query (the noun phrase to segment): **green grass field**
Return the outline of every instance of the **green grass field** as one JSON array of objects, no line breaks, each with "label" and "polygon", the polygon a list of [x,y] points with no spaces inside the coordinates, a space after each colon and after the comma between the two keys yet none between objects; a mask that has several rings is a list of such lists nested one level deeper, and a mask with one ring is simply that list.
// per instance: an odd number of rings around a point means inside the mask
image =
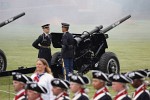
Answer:
[{"label": "green grass field", "polygon": [[[145,69],[145,68],[149,69],[150,67],[150,62],[149,64],[150,58],[150,25],[149,27],[150,21],[128,21],[108,32],[109,36],[108,41],[107,39],[108,45],[109,47],[107,51],[111,51],[117,54],[117,55],[119,59],[121,68],[121,72],[125,72],[134,70],[139,69]],[[0,29],[0,49],[2,49],[5,53],[7,57],[8,63],[8,65],[7,70],[11,70],[16,69],[21,66],[29,67],[34,66],[35,66],[35,62],[37,57],[37,50],[31,46],[32,42],[39,36],[42,31],[40,30],[39,26],[27,26],[29,25],[21,26],[16,26],[13,22],[9,25],[5,26]],[[0,78],[0,90],[4,90],[9,92],[14,93],[12,85],[12,81],[10,76],[6,78]],[[70,32],[79,33],[87,29],[89,32],[89,30],[94,28],[96,26],[92,25],[90,27],[88,26],[72,26]],[[1,91],[0,92],[0,100],[3,98],[3,100],[9,100],[7,99],[13,100],[12,99],[14,95],[12,94],[5,93]],[[91,98],[94,93],[95,90],[94,90],[91,85],[88,85],[90,92],[89,94]],[[56,25],[56,27],[52,26],[52,31],[62,31]],[[52,53],[53,53],[61,49],[58,49],[52,48]],[[91,78],[91,74],[90,73],[86,74]],[[130,89],[130,95],[133,90],[133,88]],[[110,90],[113,96],[114,94],[113,92],[110,88]],[[10,86],[7,84],[10,83]]]}]

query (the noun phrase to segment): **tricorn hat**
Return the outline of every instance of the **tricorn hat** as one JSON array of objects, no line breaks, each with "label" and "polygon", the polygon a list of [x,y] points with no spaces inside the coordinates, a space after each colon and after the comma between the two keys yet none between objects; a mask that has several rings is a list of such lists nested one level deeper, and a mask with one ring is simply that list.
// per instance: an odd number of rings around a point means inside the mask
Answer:
[{"label": "tricorn hat", "polygon": [[46,88],[42,86],[37,83],[33,82],[29,82],[28,84],[27,82],[27,88],[28,90],[32,90],[38,92],[38,93],[42,93],[46,94],[47,93],[47,89]]},{"label": "tricorn hat", "polygon": [[132,80],[137,79],[139,79],[147,77],[147,72],[144,70],[136,70],[138,71],[134,71],[126,73],[126,76],[132,79]]},{"label": "tricorn hat", "polygon": [[93,72],[92,70],[92,74],[93,78],[99,79],[105,81],[109,81],[108,77],[109,76],[101,71],[94,70]]},{"label": "tricorn hat", "polygon": [[113,73],[109,75],[109,80],[113,82],[127,83],[132,83],[132,79],[131,79],[123,74],[115,74]]},{"label": "tricorn hat", "polygon": [[150,72],[149,70],[147,74],[148,76],[149,78],[150,76]]},{"label": "tricorn hat", "polygon": [[26,84],[28,82],[32,82],[32,79],[29,77],[23,74],[16,72],[12,72],[13,80],[14,80],[25,83]]},{"label": "tricorn hat", "polygon": [[150,70],[146,69],[145,70],[147,73],[147,77],[150,77]]},{"label": "tricorn hat", "polygon": [[82,85],[89,84],[90,83],[89,79],[85,76],[80,75],[76,74],[74,74],[70,76],[70,82],[74,82]]},{"label": "tricorn hat", "polygon": [[51,81],[52,86],[61,87],[59,88],[69,89],[70,84],[67,80],[63,80],[56,78]]}]

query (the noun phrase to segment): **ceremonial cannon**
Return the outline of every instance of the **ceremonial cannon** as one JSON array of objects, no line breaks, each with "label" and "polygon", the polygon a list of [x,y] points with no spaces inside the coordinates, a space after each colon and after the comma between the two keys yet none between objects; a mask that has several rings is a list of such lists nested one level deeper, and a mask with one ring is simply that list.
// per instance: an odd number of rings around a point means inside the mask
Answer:
[{"label": "ceremonial cannon", "polygon": [[[0,72],[2,72],[6,70],[7,66],[7,61],[5,53],[0,49]],[[0,23],[0,28],[4,26],[5,25],[10,24],[8,23],[12,22],[17,19],[25,15],[24,11],[23,13],[21,13],[11,18],[7,19],[7,20]]]},{"label": "ceremonial cannon", "polygon": [[[119,61],[115,53],[111,52],[106,52],[106,48],[108,48],[107,42],[106,39],[108,38],[108,34],[105,33],[117,26],[131,17],[131,15],[129,15],[117,21],[109,26],[105,28],[101,25],[89,32],[85,31],[81,34],[73,34],[74,38],[74,50],[75,54],[74,61],[74,70],[77,70],[78,73],[83,74],[87,73],[90,70],[100,70],[106,73],[119,73],[120,71],[120,66]],[[55,77],[62,77],[63,73],[62,71],[63,65],[61,59],[61,52],[55,52],[52,57],[51,66],[53,73]],[[61,38],[63,34],[64,33],[54,33],[53,31],[52,35],[52,39],[53,47],[57,48],[61,48]]]}]

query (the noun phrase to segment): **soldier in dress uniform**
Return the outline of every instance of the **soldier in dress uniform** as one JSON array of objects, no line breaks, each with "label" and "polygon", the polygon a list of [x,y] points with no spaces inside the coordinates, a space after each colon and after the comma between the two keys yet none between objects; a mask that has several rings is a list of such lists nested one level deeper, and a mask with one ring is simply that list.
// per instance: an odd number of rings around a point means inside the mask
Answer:
[{"label": "soldier in dress uniform", "polygon": [[108,76],[104,73],[100,71],[92,71],[92,78],[93,76],[92,80],[92,84],[93,86],[96,90],[96,92],[93,97],[93,100],[112,100],[108,90],[106,86],[106,82],[108,82],[109,81]]},{"label": "soldier in dress uniform", "polygon": [[146,88],[145,81],[144,83],[145,79],[146,75],[147,77],[147,72],[143,70],[136,70],[138,71],[133,71],[126,74],[126,75],[132,79],[133,81],[133,83],[131,85],[136,89],[133,95],[133,100],[150,100],[150,96],[149,92]]},{"label": "soldier in dress uniform", "polygon": [[85,85],[90,83],[89,79],[85,76],[82,76],[73,74],[73,75],[70,76],[70,88],[71,92],[75,93],[74,94],[74,98],[73,96],[72,100],[89,100],[89,98],[87,94],[86,93],[84,86]]},{"label": "soldier in dress uniform", "polygon": [[28,81],[32,81],[32,79],[31,78],[26,76],[26,75],[21,74],[21,73],[14,72],[12,73],[13,79],[13,83],[14,89],[16,93],[16,94],[13,100],[20,100],[25,99],[25,86]]},{"label": "soldier in dress uniform", "polygon": [[74,39],[72,34],[68,32],[69,28],[69,24],[65,23],[62,23],[62,30],[63,34],[62,38],[61,42],[62,40],[62,47],[61,51],[63,60],[66,73],[66,79],[69,80],[68,74],[71,73],[73,73],[73,65],[74,51]]},{"label": "soldier in dress uniform", "polygon": [[54,100],[70,100],[69,95],[67,92],[68,88],[69,90],[70,83],[68,81],[64,80],[63,80],[56,78],[57,79],[53,79],[51,82],[51,83],[53,87],[52,89],[53,93],[56,97]]},{"label": "soldier in dress uniform", "polygon": [[48,63],[50,68],[51,62],[51,46],[50,48],[51,44],[51,35],[50,33],[49,35],[50,31],[49,25],[51,24],[46,24],[41,26],[43,30],[43,34],[42,34],[33,42],[32,46],[39,50],[38,57],[39,58],[44,58]]},{"label": "soldier in dress uniform", "polygon": [[123,74],[110,74],[109,76],[109,80],[112,81],[112,88],[116,93],[117,91],[116,97],[115,95],[114,100],[131,100],[130,96],[128,95],[127,88],[127,83],[132,83],[132,80],[128,77]]},{"label": "soldier in dress uniform", "polygon": [[43,100],[43,97],[42,99],[41,94],[43,94],[47,93],[47,89],[44,87],[36,83],[32,82],[28,83],[27,84],[27,100]]}]

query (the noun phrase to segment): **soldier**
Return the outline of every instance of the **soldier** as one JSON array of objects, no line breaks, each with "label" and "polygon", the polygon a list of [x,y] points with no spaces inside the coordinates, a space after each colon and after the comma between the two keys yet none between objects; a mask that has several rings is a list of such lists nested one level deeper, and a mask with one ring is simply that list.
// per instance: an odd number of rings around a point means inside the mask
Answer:
[{"label": "soldier", "polygon": [[109,80],[113,81],[112,82],[112,88],[116,93],[117,91],[117,94],[114,99],[115,100],[131,100],[130,96],[128,96],[127,88],[127,84],[125,83],[132,83],[132,80],[128,77],[124,76],[126,75],[120,74],[110,74],[109,76]]},{"label": "soldier", "polygon": [[32,79],[20,73],[14,72],[12,73],[13,77],[13,83],[14,89],[16,93],[15,98],[14,96],[14,100],[20,100],[25,99],[25,86],[27,81],[32,81]]},{"label": "soldier", "polygon": [[50,48],[51,44],[51,35],[49,34],[50,30],[49,25],[51,24],[46,24],[41,26],[43,30],[43,34],[42,34],[38,37],[39,38],[35,40],[32,45],[34,47],[37,49],[39,49],[38,58],[44,58],[48,63],[50,68],[51,62],[51,46]]},{"label": "soldier", "polygon": [[53,87],[52,89],[53,93],[56,97],[54,100],[70,100],[69,95],[67,93],[67,89],[69,89],[70,83],[68,81],[59,79],[53,79],[51,82],[51,83]]},{"label": "soldier", "polygon": [[83,87],[85,84],[89,84],[89,79],[88,78],[84,76],[77,75],[73,74],[75,75],[70,76],[70,89],[74,94],[74,96],[72,100],[89,100],[89,98],[87,94],[85,92],[85,88]]},{"label": "soldier", "polygon": [[[44,87],[36,83],[35,83],[31,82],[33,83],[28,83],[27,86],[27,100],[43,100],[43,97],[42,99],[41,94],[43,94],[47,93],[47,89]],[[25,100],[25,99],[24,98],[24,100]]]},{"label": "soldier", "polygon": [[64,33],[62,37],[62,47],[61,51],[64,64],[64,66],[66,70],[66,79],[69,80],[68,74],[71,73],[73,73],[73,65],[74,51],[74,46],[73,48],[74,43],[74,39],[72,34],[68,32],[69,28],[69,24],[65,23],[62,23],[62,32]]},{"label": "soldier", "polygon": [[94,95],[93,100],[112,100],[108,90],[106,87],[106,82],[110,81],[108,80],[108,76],[102,72],[100,71],[93,71],[92,74],[93,80],[92,78],[92,83],[93,87],[97,90],[95,94]]},{"label": "soldier", "polygon": [[133,95],[133,100],[150,100],[150,96],[149,92],[146,88],[146,86],[144,82],[145,79],[143,79],[147,76],[147,72],[143,70],[139,70],[131,72],[130,72],[126,74],[126,75],[132,79],[133,81],[133,83],[131,84],[135,89],[136,87],[136,89]]}]

